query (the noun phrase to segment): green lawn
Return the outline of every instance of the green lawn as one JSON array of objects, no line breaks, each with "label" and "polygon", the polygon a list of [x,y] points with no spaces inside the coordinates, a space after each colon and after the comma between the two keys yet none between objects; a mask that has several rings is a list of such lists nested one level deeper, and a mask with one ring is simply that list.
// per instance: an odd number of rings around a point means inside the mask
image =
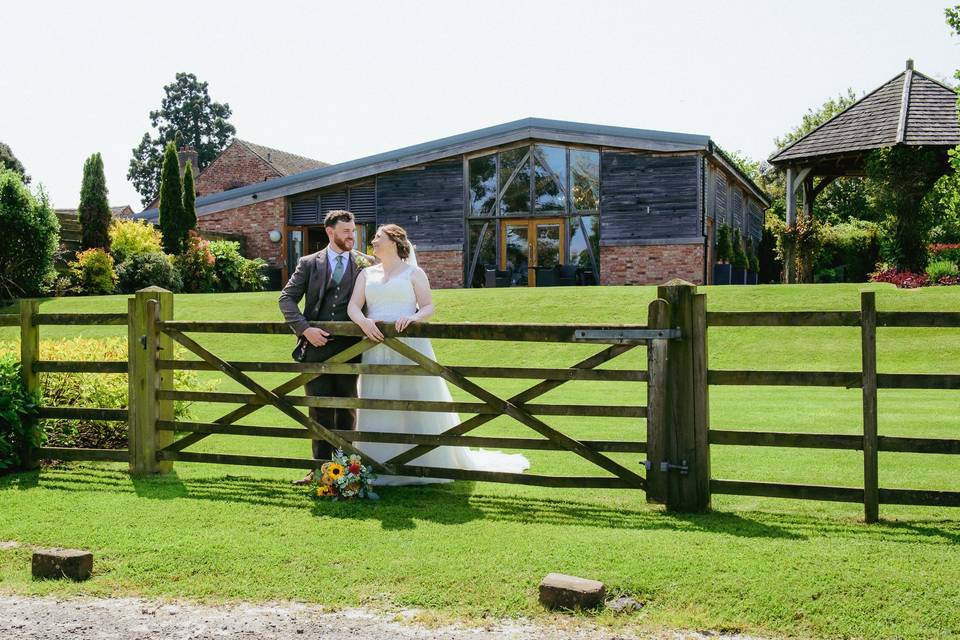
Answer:
[{"label": "green lawn", "polygon": [[[296,599],[339,606],[422,607],[432,616],[540,615],[535,587],[545,572],[559,571],[603,580],[614,593],[632,594],[647,605],[625,623],[651,628],[679,626],[819,637],[920,638],[960,636],[960,509],[881,506],[882,524],[864,526],[859,505],[716,496],[712,515],[677,516],[646,503],[642,493],[626,490],[565,490],[460,482],[440,487],[385,489],[380,502],[314,505],[287,484],[299,472],[179,463],[168,477],[131,481],[121,465],[88,463],[0,479],[0,537],[37,545],[80,546],[96,552],[95,578],[80,585],[30,581],[28,549],[0,550],[0,590],[21,593],[131,594],[202,599]],[[643,323],[653,287],[585,289],[437,291],[438,321]],[[760,387],[712,387],[711,423],[714,428],[859,433],[861,390]],[[709,332],[710,367],[720,369],[850,370],[860,367],[858,328],[715,328]],[[876,290],[879,310],[960,310],[960,288],[897,290],[887,285],[810,285],[705,288],[711,310],[854,310],[862,289]],[[862,457],[856,452],[713,446],[713,477],[862,486]],[[880,434],[956,438],[960,424],[960,395],[955,392],[880,390]],[[881,372],[960,372],[960,329],[879,329],[878,366]],[[586,346],[435,341],[443,363],[567,366],[599,348]],[[948,456],[885,453],[880,456],[880,486],[960,490],[960,459]],[[276,293],[176,296],[176,319],[277,320]],[[202,335],[198,340],[217,354],[244,360],[288,360],[292,336]],[[569,383],[543,397],[543,402],[645,404],[642,383]],[[546,417],[546,421],[577,438],[644,439],[643,420]],[[307,441],[216,436],[203,441],[196,450],[303,457],[308,453]],[[533,473],[577,475],[603,473],[585,462],[560,452],[529,452]],[[124,312],[125,296],[49,300],[41,311]],[[125,335],[125,328],[44,327],[41,337]],[[525,436],[531,432],[501,417],[477,433]],[[262,409],[244,423],[291,425],[279,412]],[[644,350],[635,349],[607,366],[645,368]],[[477,381],[499,394],[520,390],[531,381]],[[194,417],[211,421],[233,407],[197,404]],[[257,380],[278,385],[287,375],[259,375]],[[219,373],[220,390],[242,390]],[[642,455],[616,455],[637,469]],[[14,329],[0,329],[0,341],[14,339]],[[600,621],[625,624],[602,613]],[[454,389],[456,399],[473,399]]]}]

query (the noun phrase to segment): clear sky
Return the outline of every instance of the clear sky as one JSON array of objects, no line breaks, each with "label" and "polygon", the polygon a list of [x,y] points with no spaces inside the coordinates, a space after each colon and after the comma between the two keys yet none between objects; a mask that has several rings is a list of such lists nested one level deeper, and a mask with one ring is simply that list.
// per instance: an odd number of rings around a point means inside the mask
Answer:
[{"label": "clear sky", "polygon": [[172,82],[177,71],[189,71],[210,84],[212,99],[230,104],[239,138],[334,163],[529,116],[710,135],[720,146],[760,159],[773,151],[772,139],[796,125],[805,111],[851,86],[859,95],[894,77],[912,57],[918,71],[947,82],[960,64],[960,39],[950,37],[943,11],[955,1],[722,1],[618,2],[601,0],[372,2],[350,1],[114,2],[5,2],[0,12],[0,140],[9,144],[37,183],[43,183],[57,208],[77,206],[84,158],[97,150],[103,154],[112,204],[141,208],[139,196],[125,178],[132,150],[149,127],[148,111],[160,107],[163,85]]}]

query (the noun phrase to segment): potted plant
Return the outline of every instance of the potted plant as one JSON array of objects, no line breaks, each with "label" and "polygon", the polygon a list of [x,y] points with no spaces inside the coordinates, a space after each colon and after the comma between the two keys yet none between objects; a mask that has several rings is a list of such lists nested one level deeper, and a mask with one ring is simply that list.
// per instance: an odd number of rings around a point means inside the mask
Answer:
[{"label": "potted plant", "polygon": [[726,285],[730,284],[732,267],[731,262],[733,254],[733,250],[731,241],[730,228],[724,224],[719,227],[717,235],[716,252],[716,260],[717,262],[714,266],[713,283],[717,285]]},{"label": "potted plant", "polygon": [[746,284],[757,284],[758,280],[759,264],[759,260],[757,256],[752,238],[748,238],[746,245],[747,267]]},{"label": "potted plant", "polygon": [[746,253],[744,253],[740,230],[736,229],[734,232],[733,245],[733,256],[731,261],[732,265],[731,284],[736,284],[741,285],[746,283],[746,272],[748,264]]}]

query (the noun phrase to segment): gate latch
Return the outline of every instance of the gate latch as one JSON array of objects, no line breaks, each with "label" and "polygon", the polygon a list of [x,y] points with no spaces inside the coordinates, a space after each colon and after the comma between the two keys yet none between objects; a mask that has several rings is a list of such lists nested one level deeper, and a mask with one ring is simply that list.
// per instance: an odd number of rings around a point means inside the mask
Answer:
[{"label": "gate latch", "polygon": [[[689,471],[689,467],[686,459],[683,459],[680,464],[674,464],[667,461],[663,461],[659,463],[659,470],[665,473],[671,470],[677,470],[682,475],[688,475]],[[645,460],[644,465],[647,471],[651,470],[654,463],[649,460]]]}]

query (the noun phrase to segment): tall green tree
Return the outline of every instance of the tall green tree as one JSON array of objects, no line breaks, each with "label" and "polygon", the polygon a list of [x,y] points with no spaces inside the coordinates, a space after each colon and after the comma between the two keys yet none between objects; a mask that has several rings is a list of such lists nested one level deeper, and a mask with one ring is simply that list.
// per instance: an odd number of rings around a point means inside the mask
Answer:
[{"label": "tall green tree", "polygon": [[933,222],[928,209],[923,206],[926,197],[943,172],[937,153],[927,148],[899,145],[891,148],[879,149],[868,154],[866,165],[868,184],[878,208],[885,214],[887,231],[886,245],[888,258],[893,260],[898,269],[919,272],[926,267],[928,235]]},{"label": "tall green tree", "polygon": [[164,251],[175,255],[182,254],[189,231],[185,226],[183,204],[183,195],[179,167],[178,156],[174,145],[171,141],[167,146],[163,157],[159,204],[159,223]]},{"label": "tall green tree", "polygon": [[188,162],[185,167],[183,178],[183,193],[182,200],[184,224],[188,231],[196,228],[197,220],[195,202],[196,198],[194,180],[192,167],[192,163]]},{"label": "tall green tree", "polygon": [[148,132],[144,134],[138,146],[134,149],[127,176],[141,196],[145,207],[159,194],[164,149],[169,142],[177,141],[192,145],[198,154],[198,168],[203,169],[215,159],[229,144],[237,130],[228,121],[232,114],[229,104],[214,102],[209,96],[208,83],[199,81],[193,73],[177,73],[174,82],[163,87],[165,94],[159,110],[151,111],[149,115],[155,133]]},{"label": "tall green tree", "polygon": [[83,175],[78,213],[81,229],[81,245],[83,249],[102,248],[109,253],[110,243],[109,228],[112,216],[108,201],[108,191],[105,178],[103,162],[100,153],[95,153],[85,161]]},{"label": "tall green tree", "polygon": [[53,265],[54,255],[59,244],[59,222],[44,192],[40,189],[36,196],[29,191],[16,171],[0,168],[0,227],[3,231],[3,240],[0,244],[0,299],[34,296],[41,293],[54,274]]},{"label": "tall green tree", "polygon": [[23,165],[13,153],[12,149],[6,144],[0,141],[0,169],[6,169],[11,170],[18,174],[24,184],[29,184],[31,180],[30,176],[26,174],[26,171]]}]

